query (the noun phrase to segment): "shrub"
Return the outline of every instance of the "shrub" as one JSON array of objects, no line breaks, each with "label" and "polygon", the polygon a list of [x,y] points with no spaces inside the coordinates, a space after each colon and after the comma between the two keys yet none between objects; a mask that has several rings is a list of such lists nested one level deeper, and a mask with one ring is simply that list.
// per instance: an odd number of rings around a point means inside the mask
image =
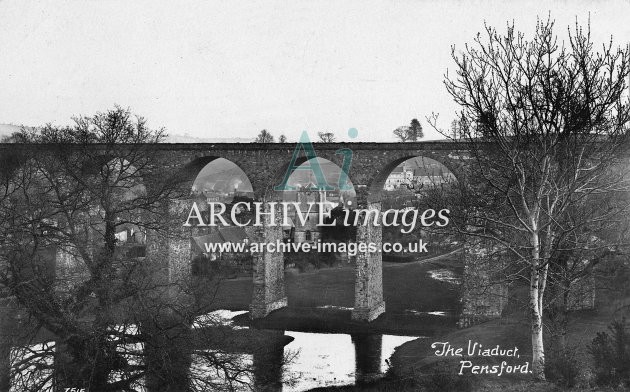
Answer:
[{"label": "shrub", "polygon": [[614,320],[608,328],[610,332],[599,332],[593,340],[589,350],[592,356],[594,363],[595,380],[597,384],[616,386],[623,384],[630,387],[630,334],[626,327],[626,321],[624,317],[621,321]]},{"label": "shrub", "polygon": [[572,388],[576,386],[580,375],[580,370],[584,367],[579,363],[577,352],[575,348],[565,348],[563,349],[550,350],[547,354],[545,365],[545,374],[548,380],[563,388]]}]

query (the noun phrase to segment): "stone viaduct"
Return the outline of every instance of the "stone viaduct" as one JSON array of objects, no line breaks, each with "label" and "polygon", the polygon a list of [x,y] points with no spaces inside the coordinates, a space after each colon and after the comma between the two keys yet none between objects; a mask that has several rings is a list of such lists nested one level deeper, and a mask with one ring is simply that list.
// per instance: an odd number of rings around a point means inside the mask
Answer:
[{"label": "stone viaduct", "polygon": [[[405,160],[416,157],[430,158],[444,165],[461,181],[464,177],[459,175],[467,163],[468,151],[466,143],[437,141],[406,143],[312,143],[317,156],[328,160],[343,168],[344,156],[339,150],[346,149],[352,151],[352,162],[346,174],[356,190],[358,207],[380,210],[384,183],[393,169]],[[162,163],[190,189],[199,172],[209,163],[218,158],[228,159],[243,170],[251,183],[257,201],[282,201],[282,193],[274,190],[274,186],[281,184],[297,145],[293,143],[252,143],[164,144],[145,145],[156,152]],[[283,253],[262,252],[253,255],[253,296],[250,308],[252,318],[262,318],[277,309],[287,306],[287,297],[285,291]],[[355,301],[351,317],[356,320],[372,321],[385,311],[382,277],[382,254],[365,252],[356,256]],[[180,232],[178,236],[148,240],[147,252],[157,252],[166,260],[160,271],[172,282],[190,275],[190,269],[192,248],[190,237],[193,233],[190,228],[177,227]],[[474,303],[469,304],[464,300],[464,310],[474,316],[500,315],[501,305],[487,307],[494,301],[473,296]],[[278,222],[273,226],[266,223],[253,229],[253,240],[260,242],[273,242],[283,238],[282,225]],[[382,231],[380,226],[358,226],[357,242],[381,243]],[[191,200],[173,200],[169,209],[182,223],[190,210]],[[0,146],[0,154],[19,146],[6,144]],[[308,159],[302,150],[296,164],[301,164]],[[280,222],[281,214],[277,212],[276,217]]]},{"label": "stone viaduct", "polygon": [[[383,186],[387,177],[396,166],[410,158],[423,157],[434,159],[449,169],[456,177],[466,163],[467,147],[464,143],[450,142],[417,142],[413,143],[313,143],[317,156],[329,160],[342,168],[344,156],[338,152],[342,149],[352,150],[352,162],[347,174],[357,193],[357,202],[360,207],[380,210]],[[296,143],[253,143],[249,144],[233,143],[212,144],[161,144],[151,147],[161,150],[166,161],[173,166],[173,171],[184,177],[191,186],[201,169],[216,158],[224,158],[238,165],[248,175],[257,201],[282,201],[282,194],[273,190],[275,186],[281,184],[296,147]],[[252,318],[262,318],[277,309],[287,306],[284,281],[284,262],[282,253],[262,252],[254,256],[253,277],[254,291],[250,310]],[[352,314],[354,320],[372,321],[385,311],[382,281],[382,253],[367,253],[357,254],[355,289],[355,302]],[[177,244],[162,243],[160,253],[168,252],[170,274],[177,273],[178,267],[186,268],[190,244],[185,237]],[[275,226],[264,225],[256,228],[255,240],[259,242],[274,242],[283,237],[281,225],[279,221]],[[381,242],[382,230],[380,226],[359,226],[357,236],[357,242]],[[185,217],[189,207],[180,208],[177,214]],[[308,159],[302,152],[296,164],[304,163]]]}]

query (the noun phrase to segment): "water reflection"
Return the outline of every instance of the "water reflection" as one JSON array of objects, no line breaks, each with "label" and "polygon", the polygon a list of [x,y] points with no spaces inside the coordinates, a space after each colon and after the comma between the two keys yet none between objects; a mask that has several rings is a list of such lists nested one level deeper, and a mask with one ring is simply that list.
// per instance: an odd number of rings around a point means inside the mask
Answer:
[{"label": "water reflection", "polygon": [[392,354],[395,348],[408,341],[416,339],[418,337],[372,334],[328,334],[287,331],[286,334],[295,338],[286,348],[290,350],[295,350],[300,353],[293,362],[289,364],[287,370],[296,382],[285,384],[283,391],[287,392],[302,391],[317,387],[354,384],[358,384],[371,381],[386,372],[388,367],[387,361]]},{"label": "water reflection", "polygon": [[[388,367],[387,361],[396,347],[417,337],[370,334],[331,334],[273,330],[252,330],[234,325],[231,319],[242,312],[231,312],[221,310],[199,317],[187,326],[182,324],[172,325],[135,324],[113,326],[110,331],[131,336],[141,334],[145,337],[142,343],[116,342],[117,336],[110,336],[116,344],[116,351],[124,361],[123,367],[108,374],[110,384],[125,383],[126,390],[142,392],[181,390],[187,384],[194,391],[273,391],[296,392],[318,387],[366,383],[382,376]],[[65,385],[75,384],[81,386],[82,382],[72,367],[73,363],[64,360],[67,356],[65,345],[55,341],[18,345],[4,342],[0,347],[0,391],[29,391],[52,390],[53,381],[63,379]],[[206,323],[209,319],[214,323],[211,328]]]},{"label": "water reflection", "polygon": [[453,313],[449,311],[420,311],[412,309],[405,309],[405,313],[407,314],[418,315],[428,315],[445,317],[450,315]]},{"label": "water reflection", "polygon": [[452,284],[457,285],[461,283],[461,278],[454,272],[448,269],[440,269],[428,271],[428,273],[432,279]]},{"label": "water reflection", "polygon": [[201,328],[208,325],[212,323],[219,325],[229,326],[235,329],[243,328],[233,324],[233,318],[239,315],[244,314],[249,312],[245,311],[233,311],[222,309],[205,314],[201,315],[195,318],[193,324],[193,328]]},{"label": "water reflection", "polygon": [[11,348],[8,356],[10,364],[16,368],[16,376],[10,386],[10,388],[4,389],[13,392],[44,390],[52,388],[53,382],[53,371],[55,347],[55,342],[44,343],[14,348]]}]

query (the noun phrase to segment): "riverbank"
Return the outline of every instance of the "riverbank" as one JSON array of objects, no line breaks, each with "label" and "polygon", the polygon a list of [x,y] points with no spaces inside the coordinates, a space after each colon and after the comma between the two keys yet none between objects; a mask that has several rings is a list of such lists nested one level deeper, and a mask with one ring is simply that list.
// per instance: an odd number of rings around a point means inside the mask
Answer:
[{"label": "riverbank", "polygon": [[[511,391],[534,392],[580,391],[602,392],[627,391],[624,387],[615,388],[599,387],[594,384],[592,369],[593,360],[588,348],[599,332],[607,331],[612,320],[630,316],[630,288],[627,284],[630,266],[627,261],[611,261],[621,266],[615,275],[599,272],[597,282],[596,305],[594,309],[571,312],[566,340],[568,349],[577,365],[576,385],[566,390],[550,382],[535,382],[529,374],[475,375],[458,375],[461,369],[461,360],[469,360],[476,365],[500,365],[504,360],[508,364],[515,365],[531,362],[530,324],[527,309],[527,287],[515,285],[510,288],[510,300],[502,318],[490,321],[465,329],[450,329],[442,331],[427,339],[416,339],[397,347],[390,359],[391,368],[386,377],[366,385],[352,385],[314,389],[310,392],[347,392],[364,391],[373,392],[406,391],[498,392]],[[518,357],[486,357],[462,358],[457,356],[441,357],[435,354],[441,346],[430,347],[434,342],[447,342],[453,347],[467,347],[469,342],[481,344],[488,348],[499,346],[503,348],[518,347]],[[558,357],[554,352],[557,346],[548,329],[546,329],[545,344],[548,364]]]},{"label": "riverbank", "polygon": [[[450,357],[446,358],[435,355],[440,346],[430,347],[433,342],[448,342],[453,347],[467,347],[469,342],[476,342],[487,347],[519,347],[519,358],[494,357],[469,359],[477,365],[497,365],[504,361],[514,364],[531,361],[530,323],[526,305],[527,297],[527,287],[511,287],[510,302],[502,318],[490,321],[465,329],[449,331],[432,339],[418,339],[406,343],[397,348],[390,359],[392,370],[390,377],[374,384],[368,389],[353,389],[359,391],[418,390],[427,379],[427,375],[437,371],[451,375],[441,380],[446,386],[464,376],[465,385],[459,387],[472,391],[517,391],[538,392],[559,391],[563,389],[549,382],[534,382],[529,375],[488,375],[458,376],[461,369],[461,357]],[[578,366],[575,386],[565,390],[578,391],[624,391],[628,389],[610,389],[593,385],[591,366],[594,362],[589,352],[589,347],[598,332],[606,332],[612,320],[630,316],[630,290],[627,284],[627,264],[626,271],[614,277],[599,274],[597,286],[604,289],[597,290],[595,308],[591,310],[583,310],[571,312],[566,339],[568,349]],[[545,338],[545,344],[548,364],[555,359],[554,355],[557,345],[547,328]],[[400,389],[391,389],[395,383]]]},{"label": "riverbank", "polygon": [[[587,365],[593,361],[588,352],[588,347],[598,332],[606,331],[609,323],[618,313],[606,298],[601,298],[600,309],[589,311],[580,311],[573,314],[567,338],[572,351],[577,357],[578,363],[582,364],[579,385],[564,389],[550,382],[538,382],[533,380],[530,375],[503,375],[499,377],[495,375],[458,375],[461,366],[459,357],[442,358],[435,355],[436,349],[430,346],[435,342],[448,342],[454,347],[466,347],[469,341],[480,343],[487,347],[518,347],[520,356],[516,358],[495,357],[471,359],[477,365],[500,365],[502,360],[513,364],[517,363],[531,362],[531,346],[529,335],[529,324],[526,312],[516,311],[502,318],[461,330],[455,330],[427,339],[417,339],[403,344],[396,349],[390,358],[391,370],[385,377],[370,384],[319,388],[314,389],[308,392],[415,392],[419,391],[438,392],[555,392],[564,391],[597,392],[616,392],[629,391],[623,387],[613,388],[596,386],[587,378],[592,376]],[[548,361],[550,357],[551,339],[547,338],[545,343],[548,350]]]}]

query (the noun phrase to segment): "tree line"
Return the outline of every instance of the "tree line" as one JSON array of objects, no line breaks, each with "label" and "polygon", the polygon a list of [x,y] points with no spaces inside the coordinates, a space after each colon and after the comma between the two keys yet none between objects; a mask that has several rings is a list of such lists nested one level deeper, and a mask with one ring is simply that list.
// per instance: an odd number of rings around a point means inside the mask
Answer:
[{"label": "tree line", "polygon": [[[393,132],[394,137],[398,139],[401,142],[415,142],[424,137],[423,128],[418,119],[415,118],[411,120],[410,125],[396,128]],[[272,133],[265,129],[264,129],[259,132],[254,141],[256,143],[275,143],[275,138]],[[317,134],[319,142],[328,143],[334,143],[337,139],[333,132],[318,132]],[[278,143],[286,143],[288,140],[284,134],[281,134],[278,139]]]}]

